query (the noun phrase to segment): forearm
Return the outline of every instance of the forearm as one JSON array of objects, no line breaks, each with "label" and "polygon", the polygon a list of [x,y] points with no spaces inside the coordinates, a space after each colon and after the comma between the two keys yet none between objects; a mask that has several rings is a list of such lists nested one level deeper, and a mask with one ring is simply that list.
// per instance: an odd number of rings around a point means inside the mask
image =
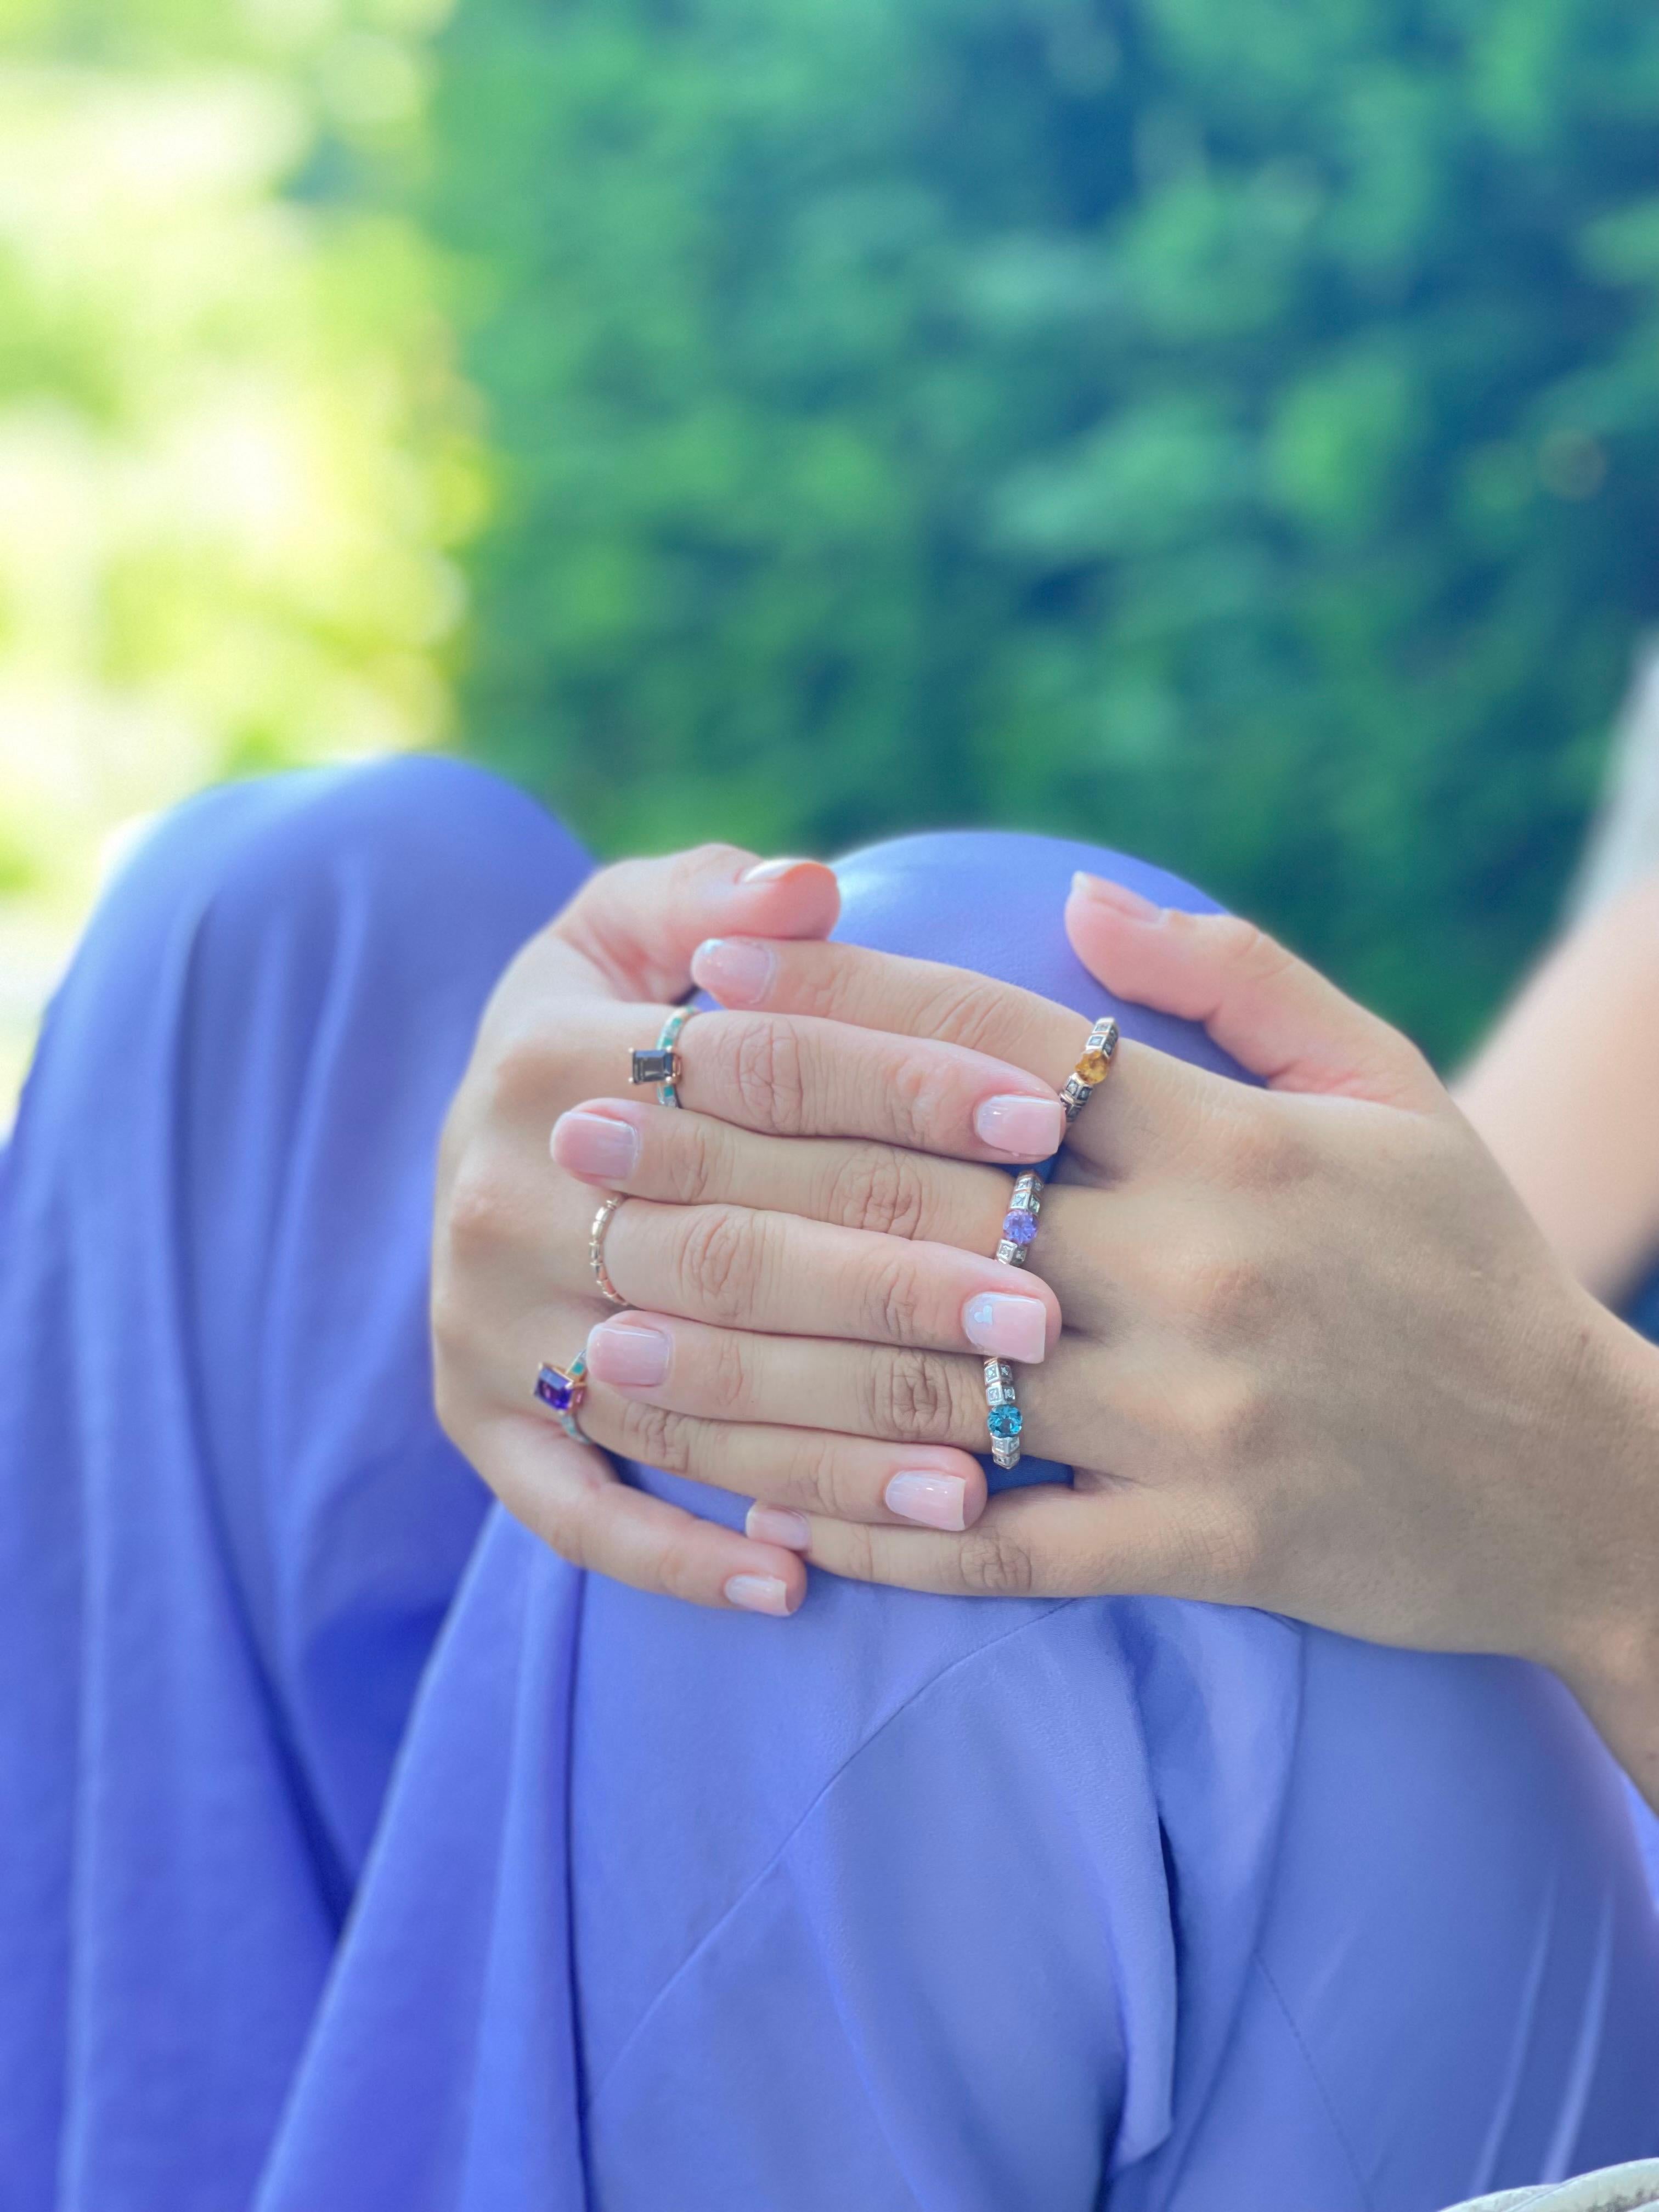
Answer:
[{"label": "forearm", "polygon": [[1460,1103],[1567,1265],[1598,1297],[1617,1297],[1659,1247],[1659,1142],[1655,1141],[1655,1101],[1659,1098],[1659,878],[1654,878],[1562,942],[1530,978],[1454,1090]]}]

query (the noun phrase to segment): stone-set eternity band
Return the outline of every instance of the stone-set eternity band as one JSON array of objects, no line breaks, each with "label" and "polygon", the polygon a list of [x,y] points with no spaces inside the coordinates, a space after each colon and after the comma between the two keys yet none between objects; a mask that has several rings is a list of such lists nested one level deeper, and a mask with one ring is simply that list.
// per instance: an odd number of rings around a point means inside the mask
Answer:
[{"label": "stone-set eternity band", "polygon": [[1006,1361],[988,1357],[983,1364],[988,1413],[987,1419],[992,1456],[998,1468],[1006,1471],[1014,1468],[1021,1458],[1023,1418],[1018,1402],[1012,1366]]},{"label": "stone-set eternity band", "polygon": [[1026,1263],[1029,1249],[1036,1237],[1043,1194],[1043,1179],[1040,1173],[1034,1170],[1022,1172],[1016,1181],[994,1255],[998,1261],[1007,1266],[1023,1267]]}]

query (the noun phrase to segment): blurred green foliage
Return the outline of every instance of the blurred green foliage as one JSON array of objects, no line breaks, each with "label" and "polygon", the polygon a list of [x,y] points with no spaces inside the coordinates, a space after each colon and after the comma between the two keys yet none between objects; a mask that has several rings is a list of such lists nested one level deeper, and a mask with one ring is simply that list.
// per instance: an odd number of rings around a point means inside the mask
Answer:
[{"label": "blurred green foliage", "polygon": [[1150,854],[1263,918],[1444,1054],[1457,1048],[1549,919],[1582,829],[1634,642],[1659,599],[1659,15],[1641,0],[465,0],[441,42],[431,191],[440,232],[461,258],[469,366],[490,410],[495,520],[474,550],[465,725],[478,751],[542,789],[606,853],[725,835],[766,849],[832,849],[902,825],[991,820],[1088,835]]}]

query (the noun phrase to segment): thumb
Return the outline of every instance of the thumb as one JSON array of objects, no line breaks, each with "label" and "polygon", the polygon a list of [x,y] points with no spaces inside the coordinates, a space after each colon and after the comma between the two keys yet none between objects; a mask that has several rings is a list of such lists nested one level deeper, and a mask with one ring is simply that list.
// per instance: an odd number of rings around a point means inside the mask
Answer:
[{"label": "thumb", "polygon": [[1075,877],[1065,914],[1067,935],[1082,963],[1115,995],[1202,1024],[1215,1042],[1273,1089],[1355,1097],[1420,1111],[1431,1109],[1445,1094],[1425,1058],[1403,1035],[1365,1009],[1254,925],[1231,915],[1194,914],[1156,906],[1126,887],[1083,872]]},{"label": "thumb", "polygon": [[735,846],[709,844],[660,858],[625,860],[595,873],[552,925],[551,934],[590,964],[618,996],[658,1000],[678,999],[690,988],[690,955],[703,940],[714,935],[746,935],[779,939],[826,938],[839,915],[839,890],[833,871],[810,859],[764,860]]}]

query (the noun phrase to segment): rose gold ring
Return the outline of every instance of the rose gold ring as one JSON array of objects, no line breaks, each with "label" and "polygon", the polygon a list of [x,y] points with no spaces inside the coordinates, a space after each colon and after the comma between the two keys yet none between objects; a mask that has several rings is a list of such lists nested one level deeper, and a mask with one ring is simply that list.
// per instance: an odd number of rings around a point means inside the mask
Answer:
[{"label": "rose gold ring", "polygon": [[588,1246],[589,1264],[598,1286],[608,1301],[619,1307],[627,1307],[630,1303],[617,1289],[611,1279],[605,1262],[604,1251],[605,1240],[613,1216],[625,1200],[626,1194],[612,1194],[605,1198],[597,1212],[591,1228]]}]

